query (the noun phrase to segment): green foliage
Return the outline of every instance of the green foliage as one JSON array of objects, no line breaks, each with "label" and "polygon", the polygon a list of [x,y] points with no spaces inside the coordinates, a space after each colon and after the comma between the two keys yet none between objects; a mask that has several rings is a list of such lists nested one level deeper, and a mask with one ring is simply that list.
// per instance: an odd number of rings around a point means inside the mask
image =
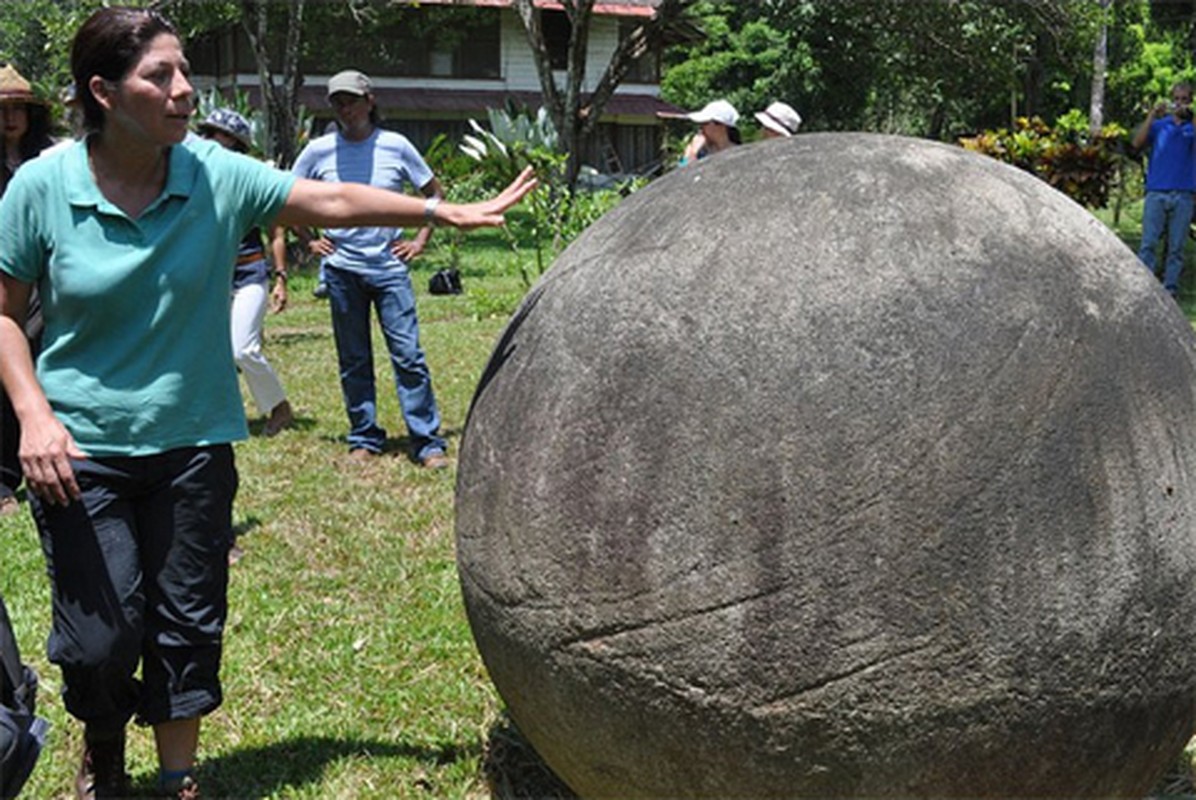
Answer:
[{"label": "green foliage", "polygon": [[[198,92],[196,97],[197,107],[194,122],[199,123],[215,108],[229,108],[241,114],[250,124],[252,141],[251,154],[258,158],[263,158],[268,151],[268,132],[264,110],[252,104],[247,93],[238,88],[234,87],[231,98],[224,92],[213,87],[206,91]],[[297,151],[301,150],[311,138],[314,124],[314,119],[305,107],[300,104],[298,112],[298,123],[294,134]]]},{"label": "green foliage", "polygon": [[[662,95],[669,101],[683,108],[698,108],[716,97],[725,98],[743,112],[763,107],[775,99],[787,100],[798,106],[797,99],[811,94],[818,85],[819,69],[809,44],[800,33],[814,11],[807,3],[732,4],[715,0],[705,0],[694,5],[693,11],[706,37],[696,45],[675,48],[667,54],[666,69],[662,78]],[[742,122],[752,125],[750,114]]]},{"label": "green foliage", "polygon": [[1087,84],[1075,77],[1088,75],[1100,14],[1095,0],[1046,0],[1000,3],[989,0],[953,0],[949,2],[910,2],[906,0],[772,0],[755,3],[707,0],[694,7],[708,38],[669,52],[661,90],[666,100],[691,109],[719,96],[729,99],[742,112],[758,110],[773,100],[784,100],[800,110],[806,129],[861,129],[943,138],[1010,119],[1011,98],[1035,111],[1054,115],[1086,99]]},{"label": "green foliage", "polygon": [[583,230],[625,195],[639,187],[643,182],[631,182],[616,189],[593,192],[569,189],[567,178],[568,155],[558,151],[558,135],[546,109],[540,108],[534,116],[509,109],[492,109],[488,111],[489,130],[471,120],[474,135],[465,135],[460,150],[476,162],[480,176],[479,184],[491,190],[508,183],[528,165],[534,169],[541,184],[518,207],[508,214],[508,223],[503,229],[514,253],[530,245],[534,255],[535,275],[528,271],[521,259],[521,278],[525,286],[530,286],[535,277],[543,274],[557,254]]},{"label": "green foliage", "polygon": [[1111,54],[1110,60],[1114,65],[1108,73],[1106,86],[1107,102],[1111,118],[1138,119],[1160,99],[1169,98],[1171,86],[1180,81],[1193,79],[1196,69],[1184,36],[1174,31],[1158,31],[1143,21],[1135,21],[1120,31],[1116,41],[1117,55]]},{"label": "green foliage", "polygon": [[[223,661],[224,706],[203,721],[199,775],[205,797],[307,800],[489,797],[483,772],[493,736],[509,736],[496,695],[470,635],[454,564],[453,469],[432,473],[407,461],[404,437],[395,433],[378,463],[360,466],[346,459],[346,423],[326,302],[311,298],[312,273],[295,274],[289,309],[266,319],[266,351],[296,408],[297,424],[277,437],[265,438],[250,399],[245,397],[254,436],[236,445],[240,484],[233,517],[245,555],[229,572],[229,612]],[[468,243],[470,271],[465,295],[435,298],[425,293],[430,267],[417,260],[413,277],[419,304],[421,342],[433,371],[439,408],[455,455],[470,402],[492,347],[520,295],[509,249],[487,232],[475,232]],[[49,584],[32,517],[25,506],[19,515],[0,517],[0,589],[17,628],[22,655],[42,677],[37,707],[52,723],[50,739],[22,799],[72,797],[81,726],[62,708],[60,670],[46,661],[45,642],[50,623]],[[129,764],[136,797],[153,797],[157,770],[151,731],[130,725]],[[395,391],[378,391],[379,414],[389,427],[404,427]],[[385,380],[391,366],[379,342],[376,371]],[[499,779],[519,786],[519,774],[500,774]]]},{"label": "green foliage", "polygon": [[[34,85],[40,96],[57,101],[60,92],[71,80],[69,64],[70,46],[76,30],[89,15],[103,4],[100,0],[21,0],[0,4],[0,62],[12,63]],[[137,0],[130,0],[129,5],[145,5]]]},{"label": "green foliage", "polygon": [[[425,161],[446,187],[451,187],[466,179],[475,171],[475,161],[464,154],[453,139],[444,134],[437,134],[423,152]],[[470,201],[481,198],[480,194],[476,197],[470,196],[468,200],[455,199],[462,201]]]},{"label": "green foliage", "polygon": [[468,300],[472,316],[476,319],[507,318],[514,312],[525,294],[521,291],[515,290],[496,291],[481,286],[468,291]]},{"label": "green foliage", "polygon": [[1019,118],[1012,130],[1002,129],[986,131],[976,136],[961,139],[960,144],[966,149],[996,158],[1036,175],[1084,206],[1093,209],[1106,207],[1125,160],[1121,153],[1127,138],[1127,131],[1118,124],[1107,125],[1094,136],[1089,131],[1088,120],[1081,112],[1074,110],[1059,119],[1053,129],[1038,118]]}]

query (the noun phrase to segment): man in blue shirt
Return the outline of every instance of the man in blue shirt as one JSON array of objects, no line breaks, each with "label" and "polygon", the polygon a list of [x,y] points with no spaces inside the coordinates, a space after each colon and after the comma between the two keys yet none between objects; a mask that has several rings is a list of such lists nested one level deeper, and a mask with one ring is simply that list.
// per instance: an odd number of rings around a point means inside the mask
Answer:
[{"label": "man in blue shirt", "polygon": [[1164,288],[1174,297],[1178,296],[1179,282],[1183,267],[1183,250],[1193,211],[1193,194],[1196,190],[1196,129],[1193,125],[1192,88],[1188,83],[1177,83],[1172,89],[1172,102],[1169,107],[1161,102],[1153,108],[1135,133],[1132,144],[1136,149],[1149,148],[1142,236],[1138,257],[1152,273],[1156,272],[1155,247],[1165,231],[1167,249],[1163,282]]},{"label": "man in blue shirt", "polygon": [[[409,434],[412,458],[426,468],[448,467],[446,440],[439,433],[440,420],[427,363],[419,342],[414,293],[406,263],[421,254],[432,231],[429,224],[408,240],[401,229],[385,227],[328,229],[309,246],[323,257],[343,394],[350,425],[348,440],[351,457],[362,461],[381,453],[387,434],[378,421],[370,326],[370,306],[376,310],[395,374],[396,389]],[[292,169],[297,176],[324,181],[362,183],[401,193],[409,185],[428,197],[431,210],[442,195],[441,186],[414,146],[403,135],[381,129],[369,78],[356,70],[346,70],[329,79],[328,96],[337,118],[338,130],[313,140],[299,155]]]}]

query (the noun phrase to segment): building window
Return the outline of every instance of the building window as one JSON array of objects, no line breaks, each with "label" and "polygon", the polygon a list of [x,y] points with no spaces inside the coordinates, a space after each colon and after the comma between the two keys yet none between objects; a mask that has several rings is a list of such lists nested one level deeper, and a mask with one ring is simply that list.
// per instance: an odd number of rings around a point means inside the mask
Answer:
[{"label": "building window", "polygon": [[[659,52],[649,52],[642,56],[633,63],[624,80],[629,83],[657,83],[659,79]],[[642,23],[638,20],[628,19],[619,19],[619,37],[620,43],[624,40]]]},{"label": "building window", "polygon": [[375,21],[358,28],[349,26],[320,32],[319,38],[309,45],[301,66],[305,73],[334,72],[329,66],[348,64],[373,76],[382,76],[493,79],[501,77],[501,18],[498,9],[465,7],[443,7],[429,5],[391,7]]},{"label": "building window", "polygon": [[544,41],[547,49],[551,66],[553,70],[566,70],[568,66],[569,43],[572,31],[571,24],[564,11],[543,11],[541,15],[541,24]]}]

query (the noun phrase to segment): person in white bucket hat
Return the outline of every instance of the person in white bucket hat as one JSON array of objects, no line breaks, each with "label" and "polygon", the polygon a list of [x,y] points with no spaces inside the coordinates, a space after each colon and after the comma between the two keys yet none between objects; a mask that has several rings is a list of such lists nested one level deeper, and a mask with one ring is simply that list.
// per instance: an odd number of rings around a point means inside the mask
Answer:
[{"label": "person in white bucket hat", "polygon": [[800,126],[802,120],[798,112],[786,103],[778,101],[770,104],[764,111],[757,112],[753,115],[762,127],[762,138],[787,138],[795,134]]}]

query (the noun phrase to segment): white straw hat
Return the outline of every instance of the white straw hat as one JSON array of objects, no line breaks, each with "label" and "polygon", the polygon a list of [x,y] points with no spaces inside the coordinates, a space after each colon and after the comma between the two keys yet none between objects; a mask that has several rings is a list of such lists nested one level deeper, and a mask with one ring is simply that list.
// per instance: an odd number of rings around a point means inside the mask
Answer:
[{"label": "white straw hat", "polygon": [[761,125],[784,137],[789,137],[796,133],[802,121],[797,111],[787,104],[780,102],[772,102],[764,111],[753,114]]}]

